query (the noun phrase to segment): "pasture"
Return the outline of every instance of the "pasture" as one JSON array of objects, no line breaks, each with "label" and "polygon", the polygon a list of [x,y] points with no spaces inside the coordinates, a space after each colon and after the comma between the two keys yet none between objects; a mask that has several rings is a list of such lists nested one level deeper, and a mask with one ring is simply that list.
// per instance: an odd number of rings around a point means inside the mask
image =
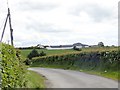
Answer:
[{"label": "pasture", "polygon": [[[108,51],[114,51],[118,50],[118,47],[90,47],[88,48],[83,48],[79,51],[71,49],[68,49],[64,50],[66,49],[62,50],[64,49],[60,50],[54,50],[40,49],[35,49],[40,53],[42,51],[43,51],[47,54],[45,55],[54,55],[58,54],[56,55],[61,54],[73,53],[82,52],[94,52],[99,51],[97,52]],[[21,50],[21,54],[25,59],[27,56],[33,49],[21,49],[20,52]]]},{"label": "pasture", "polygon": [[[51,55],[60,54],[69,53],[80,52],[72,49],[62,50],[54,50],[40,49],[35,49],[40,53],[42,51],[43,51],[47,54],[45,55]],[[26,58],[27,56],[33,49],[25,49],[21,50],[21,55]]]}]

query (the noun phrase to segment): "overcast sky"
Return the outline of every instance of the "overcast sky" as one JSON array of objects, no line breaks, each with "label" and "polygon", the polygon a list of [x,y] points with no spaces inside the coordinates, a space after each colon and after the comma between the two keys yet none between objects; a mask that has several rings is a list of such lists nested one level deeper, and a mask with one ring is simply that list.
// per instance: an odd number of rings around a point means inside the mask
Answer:
[{"label": "overcast sky", "polygon": [[[14,39],[14,44],[16,47],[23,46],[33,46],[38,44],[49,45],[71,44],[78,42],[85,44],[92,45],[97,44],[102,41],[106,45],[118,45],[118,1],[120,0],[9,0],[9,6],[11,10],[12,25],[13,27],[14,33],[13,31]],[[7,9],[6,0],[0,0],[0,36],[3,28],[3,23],[6,17],[7,11]],[[10,39],[9,32],[9,28],[7,24],[7,26],[3,41],[7,43]]]}]

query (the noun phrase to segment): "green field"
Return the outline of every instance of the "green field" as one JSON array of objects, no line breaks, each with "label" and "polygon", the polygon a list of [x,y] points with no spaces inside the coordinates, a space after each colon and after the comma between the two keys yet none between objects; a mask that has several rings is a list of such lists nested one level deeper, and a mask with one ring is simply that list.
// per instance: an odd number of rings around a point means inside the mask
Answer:
[{"label": "green field", "polygon": [[[65,53],[69,53],[72,52],[70,53],[78,52],[80,52],[72,49],[66,50],[53,50],[41,49],[35,49],[38,50],[39,54],[42,50],[43,51],[48,55],[63,54]],[[25,50],[21,50],[22,57],[23,56],[26,58],[28,54],[33,50],[31,49],[23,49]]]},{"label": "green field", "polygon": [[[113,51],[118,50],[118,47],[92,47],[90,48],[82,48],[81,51],[77,51],[72,49],[62,50],[53,50],[41,49],[37,49],[39,53],[42,51],[43,51],[48,55],[62,54],[72,53],[81,52],[91,52],[100,51],[98,52],[105,51]],[[20,51],[22,52],[21,53],[24,58],[26,58],[28,54],[33,50],[31,49],[24,49]]]}]

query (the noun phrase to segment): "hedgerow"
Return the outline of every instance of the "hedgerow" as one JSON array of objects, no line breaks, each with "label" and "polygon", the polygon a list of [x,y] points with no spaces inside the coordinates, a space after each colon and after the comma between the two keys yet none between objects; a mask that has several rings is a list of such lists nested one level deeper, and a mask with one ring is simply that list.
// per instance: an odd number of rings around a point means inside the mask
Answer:
[{"label": "hedgerow", "polygon": [[0,86],[4,89],[7,89],[5,88],[9,89],[20,88],[25,87],[26,82],[25,77],[26,68],[25,67],[23,63],[22,59],[20,55],[20,52],[19,51],[14,49],[14,47],[6,44],[2,44],[2,48],[0,52],[1,52],[1,56],[2,60],[0,61],[1,65],[1,69],[2,81],[2,86]]},{"label": "hedgerow", "polygon": [[120,63],[120,59],[118,58],[120,53],[120,51],[119,53],[116,49],[116,51],[104,51],[98,52],[100,51],[92,52],[84,52],[72,53],[66,54],[56,55],[52,55],[40,57],[36,57],[31,60],[32,65],[30,66],[34,66],[39,65],[37,66],[44,65],[54,65],[58,66],[56,65],[64,66],[64,68],[69,68],[76,67],[82,69],[94,70],[105,71],[105,70],[108,71],[117,71],[118,69],[118,64]]}]

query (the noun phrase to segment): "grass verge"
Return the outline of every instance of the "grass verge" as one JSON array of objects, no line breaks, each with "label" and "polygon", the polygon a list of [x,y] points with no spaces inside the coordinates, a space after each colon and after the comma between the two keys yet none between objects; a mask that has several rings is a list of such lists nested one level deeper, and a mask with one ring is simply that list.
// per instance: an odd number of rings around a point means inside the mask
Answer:
[{"label": "grass verge", "polygon": [[28,80],[27,83],[26,88],[35,88],[36,89],[45,88],[45,78],[43,77],[39,74],[33,71],[28,70],[28,72],[26,74],[26,79]]},{"label": "grass verge", "polygon": [[110,71],[112,72],[108,72],[96,71],[91,71],[83,70],[83,72],[90,74],[101,76],[107,78],[117,81],[120,80],[120,78],[118,76],[119,72],[114,72]]}]

